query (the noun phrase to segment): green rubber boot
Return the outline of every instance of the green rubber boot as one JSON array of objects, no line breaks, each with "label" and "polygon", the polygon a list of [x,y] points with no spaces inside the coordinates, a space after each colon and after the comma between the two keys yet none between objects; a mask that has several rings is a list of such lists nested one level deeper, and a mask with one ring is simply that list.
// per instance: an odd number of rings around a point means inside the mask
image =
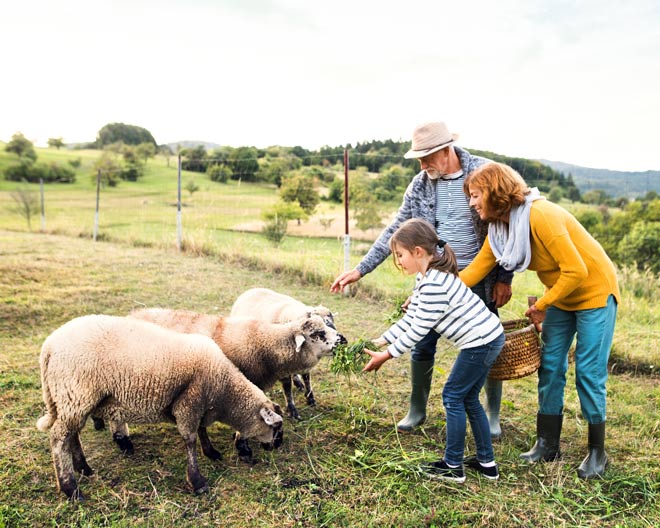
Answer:
[{"label": "green rubber boot", "polygon": [[485,407],[490,429],[491,439],[499,439],[502,433],[500,423],[500,411],[502,391],[502,381],[487,378],[484,387],[485,397]]},{"label": "green rubber boot", "polygon": [[542,460],[547,462],[556,460],[561,457],[560,448],[560,438],[563,421],[563,414],[559,415],[546,415],[538,413],[537,416],[537,440],[533,447],[527,452],[520,454],[520,457],[526,461],[532,463],[538,462]]},{"label": "green rubber boot", "polygon": [[587,456],[580,465],[577,471],[579,478],[584,479],[589,479],[602,477],[608,464],[608,458],[604,448],[605,440],[605,422],[597,424],[589,424],[588,429],[588,447],[589,451]]},{"label": "green rubber boot", "polygon": [[426,417],[426,408],[432,380],[434,360],[420,361],[411,360],[410,364],[411,372],[411,383],[412,389],[410,399],[410,408],[405,418],[400,421],[397,425],[397,431],[404,433],[411,432],[425,421]]}]

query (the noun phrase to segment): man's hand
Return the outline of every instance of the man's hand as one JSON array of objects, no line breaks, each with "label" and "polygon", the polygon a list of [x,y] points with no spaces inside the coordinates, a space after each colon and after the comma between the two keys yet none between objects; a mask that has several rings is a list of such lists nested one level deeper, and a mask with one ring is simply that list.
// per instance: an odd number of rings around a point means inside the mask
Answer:
[{"label": "man's hand", "polygon": [[333,294],[341,291],[347,285],[357,281],[363,276],[360,273],[357,269],[354,269],[349,271],[344,272],[337,277],[332,284],[330,290]]},{"label": "man's hand", "polygon": [[387,350],[380,352],[375,352],[365,348],[363,351],[371,356],[370,360],[363,369],[363,372],[368,372],[373,370],[377,371],[386,361],[392,358],[390,354]]},{"label": "man's hand", "polygon": [[511,299],[512,293],[511,285],[501,282],[496,282],[493,289],[493,300],[497,309],[503,306]]}]

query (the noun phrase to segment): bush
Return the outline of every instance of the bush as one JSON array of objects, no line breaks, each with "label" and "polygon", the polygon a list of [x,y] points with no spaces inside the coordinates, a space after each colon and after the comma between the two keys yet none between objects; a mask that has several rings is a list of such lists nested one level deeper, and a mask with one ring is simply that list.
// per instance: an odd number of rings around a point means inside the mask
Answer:
[{"label": "bush", "polygon": [[635,223],[629,234],[620,242],[618,253],[621,260],[624,264],[635,264],[639,270],[647,269],[656,274],[660,273],[660,222],[647,222],[641,221]]},{"label": "bush", "polygon": [[39,183],[41,178],[46,183],[73,183],[76,179],[75,172],[71,167],[64,165],[59,165],[53,162],[47,163],[34,163],[28,159],[22,159],[19,163],[11,165],[5,170],[5,178],[10,181],[23,181],[31,183]]},{"label": "bush", "polygon": [[286,234],[287,230],[287,220],[280,217],[276,217],[265,224],[262,230],[262,234],[271,242],[275,245],[279,245],[283,239]]},{"label": "bush", "polygon": [[206,172],[212,182],[213,181],[223,183],[227,183],[230,178],[231,178],[232,172],[230,168],[224,165],[217,164],[209,166]]}]

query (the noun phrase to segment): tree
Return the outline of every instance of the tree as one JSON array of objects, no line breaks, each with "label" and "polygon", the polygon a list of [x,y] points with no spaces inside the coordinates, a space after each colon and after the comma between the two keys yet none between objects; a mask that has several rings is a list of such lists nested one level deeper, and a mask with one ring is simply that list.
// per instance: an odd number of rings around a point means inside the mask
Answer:
[{"label": "tree", "polygon": [[648,268],[655,274],[660,273],[660,222],[648,222],[640,221],[635,223],[629,234],[620,242],[619,249],[619,254],[622,261],[627,264],[636,264],[637,268],[641,270]]},{"label": "tree", "polygon": [[12,138],[5,147],[5,151],[17,154],[21,160],[28,159],[34,161],[38,158],[32,142],[26,139],[22,133],[18,132],[12,136]]},{"label": "tree", "polygon": [[240,147],[233,150],[229,155],[228,164],[232,170],[232,178],[237,180],[248,181],[256,181],[256,175],[259,169],[258,154],[257,149],[253,147]]},{"label": "tree", "polygon": [[101,184],[104,186],[114,187],[118,185],[121,180],[122,167],[117,159],[117,155],[109,151],[103,151],[102,155],[97,159],[94,165],[93,181],[96,181],[98,170],[101,170]]},{"label": "tree", "polygon": [[185,189],[189,192],[191,199],[193,194],[193,193],[199,190],[199,187],[193,179],[189,180],[185,186]]},{"label": "tree", "polygon": [[109,123],[99,130],[95,144],[96,148],[102,148],[110,144],[121,142],[127,145],[138,145],[142,143],[150,143],[156,146],[157,144],[154,138],[150,132],[142,127],[120,123]]},{"label": "tree", "polygon": [[562,188],[556,185],[552,187],[551,188],[547,198],[554,203],[558,203],[562,199],[564,194]]},{"label": "tree", "polygon": [[121,151],[122,156],[124,161],[124,165],[120,174],[121,178],[128,181],[137,181],[144,173],[144,165],[138,151],[138,147],[134,147],[129,145],[124,145]]},{"label": "tree", "polygon": [[224,165],[217,164],[209,166],[206,172],[210,180],[213,181],[223,183],[227,183],[231,177],[232,173],[230,168]]},{"label": "tree", "polygon": [[10,209],[24,217],[26,219],[28,226],[28,230],[31,231],[31,218],[39,212],[39,201],[36,192],[33,192],[26,184],[12,191],[10,194],[15,203]]},{"label": "tree", "polygon": [[379,209],[378,202],[374,194],[370,188],[370,180],[365,167],[361,167],[353,172],[349,177],[349,188],[350,206],[357,221],[355,226],[359,229],[364,230],[381,227],[382,225]]},{"label": "tree", "polygon": [[148,159],[155,156],[157,152],[157,148],[155,144],[151,143],[141,143],[136,146],[136,152],[139,157],[143,159],[145,164],[147,163]]},{"label": "tree", "polygon": [[266,209],[262,212],[262,217],[266,222],[262,230],[265,237],[276,245],[280,244],[286,234],[289,219],[290,220],[305,217],[305,213],[298,204],[281,202],[281,201],[270,208]]},{"label": "tree", "polygon": [[320,200],[320,197],[314,186],[314,179],[301,173],[296,173],[283,180],[280,192],[281,199],[286,202],[297,202],[301,208],[308,215],[312,215]]},{"label": "tree", "polygon": [[171,166],[170,165],[170,159],[173,153],[171,148],[167,145],[162,145],[158,147],[158,153],[164,157],[165,157],[167,163],[167,167]]},{"label": "tree", "polygon": [[180,154],[182,157],[182,163],[181,161],[182,170],[186,170],[196,172],[206,172],[209,163],[208,163],[206,150],[203,145],[198,145],[197,147],[181,149]]},{"label": "tree", "polygon": [[63,140],[60,136],[60,138],[49,138],[48,141],[48,146],[51,148],[55,148],[59,150],[64,144]]}]

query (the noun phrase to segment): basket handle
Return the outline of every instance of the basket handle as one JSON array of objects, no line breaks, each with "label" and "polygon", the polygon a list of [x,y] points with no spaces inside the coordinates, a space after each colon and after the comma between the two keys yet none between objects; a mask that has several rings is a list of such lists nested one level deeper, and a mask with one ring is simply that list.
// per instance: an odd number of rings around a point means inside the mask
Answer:
[{"label": "basket handle", "polygon": [[[527,301],[528,299],[528,307],[530,307],[530,308],[535,304],[539,297],[535,296],[528,296]],[[534,324],[536,330],[540,335],[541,331],[541,324]]]}]

